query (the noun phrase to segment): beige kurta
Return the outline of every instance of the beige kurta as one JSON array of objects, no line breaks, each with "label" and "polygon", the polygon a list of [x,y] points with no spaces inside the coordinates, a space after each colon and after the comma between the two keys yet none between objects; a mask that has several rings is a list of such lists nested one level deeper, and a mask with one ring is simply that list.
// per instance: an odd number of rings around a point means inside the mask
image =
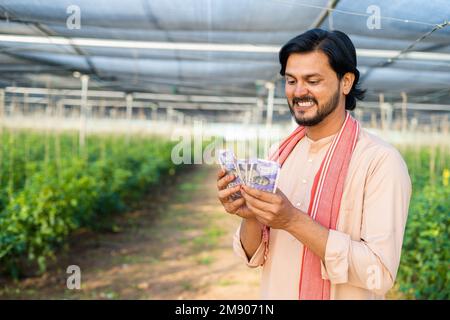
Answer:
[{"label": "beige kurta", "polygon": [[[382,299],[387,291],[393,286],[400,260],[402,244],[412,186],[407,167],[399,152],[393,147],[367,131],[362,129],[350,163],[343,193],[336,230],[330,230],[325,253],[325,260],[322,264],[322,277],[331,281],[331,299]],[[303,245],[289,233],[283,230],[271,229],[268,256],[264,264],[264,249],[261,244],[249,261],[241,245],[239,227],[233,239],[234,252],[250,267],[258,267],[263,263],[263,269],[261,283],[261,299],[298,299],[299,282]],[[298,143],[285,162],[280,172],[279,188],[295,206],[307,213],[313,181],[334,135],[313,142],[306,136]]]}]

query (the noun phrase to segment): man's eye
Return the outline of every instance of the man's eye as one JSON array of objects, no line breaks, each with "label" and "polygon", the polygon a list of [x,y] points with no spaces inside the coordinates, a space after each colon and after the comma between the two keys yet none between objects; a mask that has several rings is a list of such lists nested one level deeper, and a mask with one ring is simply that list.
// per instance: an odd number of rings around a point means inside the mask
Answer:
[{"label": "man's eye", "polygon": [[291,85],[295,84],[295,80],[287,80],[287,82],[290,86]]},{"label": "man's eye", "polygon": [[308,83],[314,85],[319,83],[319,81],[317,80],[310,80],[312,81],[308,81]]}]

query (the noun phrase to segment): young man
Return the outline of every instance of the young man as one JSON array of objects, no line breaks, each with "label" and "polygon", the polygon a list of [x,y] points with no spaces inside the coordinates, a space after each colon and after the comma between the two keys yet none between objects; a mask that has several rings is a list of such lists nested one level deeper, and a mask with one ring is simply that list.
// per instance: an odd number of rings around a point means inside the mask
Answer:
[{"label": "young man", "polygon": [[[226,189],[233,177],[226,176],[222,170],[218,174],[218,197],[227,212],[243,217],[234,239],[234,251],[250,267],[263,266],[261,291],[263,299],[381,299],[393,285],[398,269],[411,192],[411,183],[407,168],[399,152],[390,145],[361,128],[356,120],[346,111],[355,109],[357,99],[363,99],[364,92],[358,88],[359,73],[357,66],[355,49],[350,39],[342,32],[313,29],[290,40],[280,51],[281,75],[285,77],[285,92],[291,113],[299,126],[269,157],[281,164],[278,190],[273,194],[242,186]],[[233,201],[229,195],[239,190],[244,197]]]}]

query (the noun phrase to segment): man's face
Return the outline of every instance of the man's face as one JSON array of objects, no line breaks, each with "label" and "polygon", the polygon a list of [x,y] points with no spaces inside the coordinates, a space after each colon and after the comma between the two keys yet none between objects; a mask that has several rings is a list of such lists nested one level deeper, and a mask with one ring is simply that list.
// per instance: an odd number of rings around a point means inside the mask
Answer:
[{"label": "man's face", "polygon": [[287,61],[286,67],[285,78],[286,82],[285,87],[285,92],[291,112],[297,124],[304,126],[313,126],[318,124],[338,107],[342,93],[339,79],[334,71],[329,64],[327,56],[323,53],[319,51],[304,53],[295,53],[290,55]]}]

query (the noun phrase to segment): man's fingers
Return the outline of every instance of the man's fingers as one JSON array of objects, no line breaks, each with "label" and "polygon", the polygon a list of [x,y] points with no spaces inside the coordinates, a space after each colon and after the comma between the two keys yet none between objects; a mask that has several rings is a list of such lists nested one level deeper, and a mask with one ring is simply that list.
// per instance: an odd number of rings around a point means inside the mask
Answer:
[{"label": "man's fingers", "polygon": [[249,209],[258,217],[261,217],[264,221],[265,219],[268,214],[264,211],[254,206],[246,200],[246,204]]},{"label": "man's fingers", "polygon": [[217,180],[221,179],[226,173],[227,172],[223,169],[220,169],[217,174]]},{"label": "man's fingers", "polygon": [[245,192],[246,192],[253,197],[263,201],[273,203],[276,196],[272,193],[267,192],[263,191],[253,188],[247,186],[243,186]]},{"label": "man's fingers", "polygon": [[228,188],[220,190],[218,193],[218,197],[221,202],[226,201],[228,197],[229,197],[234,193],[238,192],[240,189],[240,185],[237,186],[232,188]]},{"label": "man's fingers", "polygon": [[244,198],[240,198],[236,200],[235,200],[228,204],[228,209],[230,210],[229,212],[235,213],[240,207],[244,205],[245,201],[245,199]]},{"label": "man's fingers", "polygon": [[243,218],[254,218],[255,216],[255,214],[245,205],[245,201],[244,200],[244,204],[236,210],[235,214]]},{"label": "man's fingers", "polygon": [[232,175],[227,175],[217,181],[217,186],[219,190],[221,190],[225,188],[229,183],[235,179],[235,176],[231,174]]},{"label": "man's fingers", "polygon": [[254,207],[264,211],[273,212],[273,206],[271,203],[265,202],[246,193],[245,188],[244,191],[241,192],[247,203],[247,204],[251,204]]}]

